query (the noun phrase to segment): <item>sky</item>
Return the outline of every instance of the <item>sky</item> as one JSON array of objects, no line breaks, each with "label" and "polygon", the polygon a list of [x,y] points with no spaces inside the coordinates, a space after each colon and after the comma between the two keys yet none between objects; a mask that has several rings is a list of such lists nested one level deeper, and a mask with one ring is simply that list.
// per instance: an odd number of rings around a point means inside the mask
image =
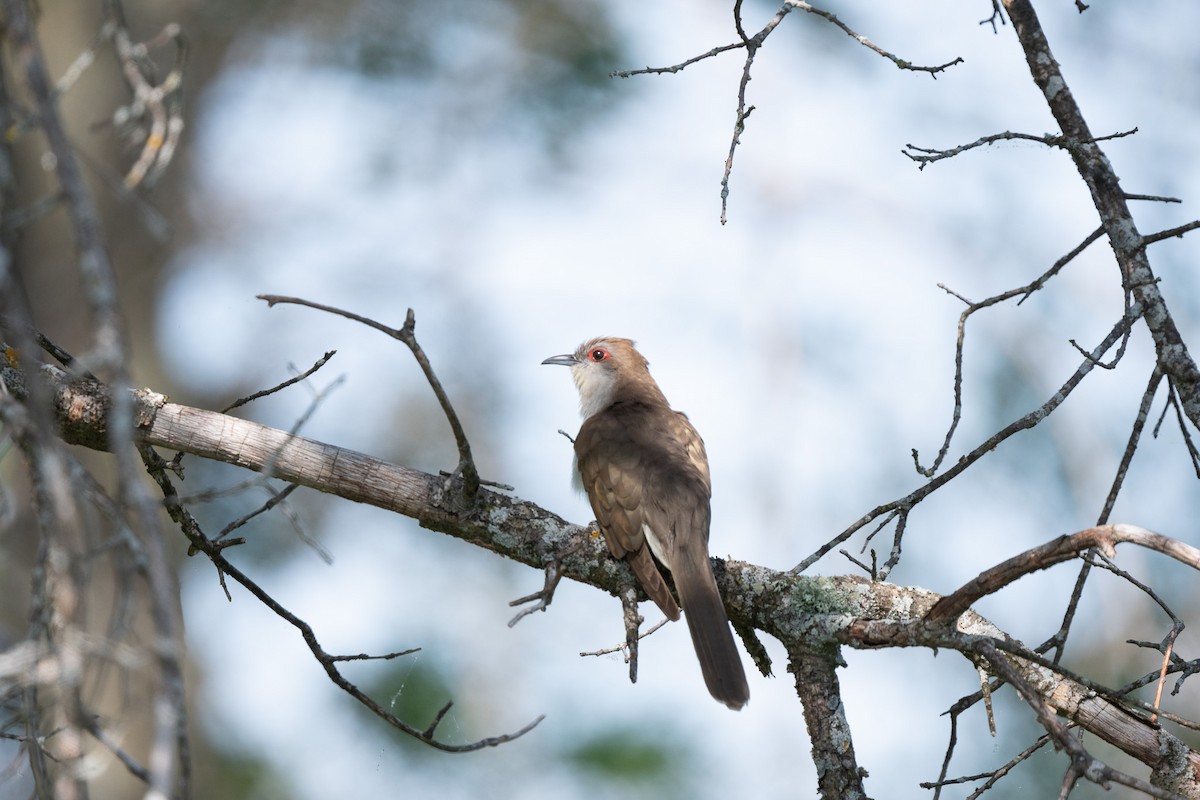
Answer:
[{"label": "sky", "polygon": [[[539,362],[598,334],[636,338],[665,394],[704,434],[714,479],[712,553],[786,570],[865,512],[918,486],[910,450],[930,462],[951,419],[955,327],[963,305],[939,285],[976,300],[1031,281],[1098,225],[1086,191],[1065,154],[1028,142],[999,143],[917,170],[903,146],[949,147],[1005,130],[1041,134],[1055,130],[1010,27],[978,25],[986,4],[937,3],[838,7],[838,16],[880,45],[919,65],[965,60],[937,77],[902,71],[811,14],[791,13],[758,53],[747,97],[754,106],[733,165],[727,225],[720,225],[720,189],[743,61],[736,51],[671,74],[617,80],[610,107],[569,132],[549,156],[523,120],[477,85],[458,87],[471,64],[425,81],[383,81],[313,55],[316,35],[300,26],[249,33],[197,105],[189,199],[198,234],[171,266],[160,299],[158,330],[181,401],[261,389],[336,348],[337,358],[311,382],[316,391],[341,378],[302,433],[428,471],[453,468],[453,442],[408,351],[375,332],[309,309],[265,306],[256,293],[293,294],[398,325],[413,307],[419,339],[466,421],[484,476],[576,523],[592,517],[570,482],[569,433],[579,424],[570,376]],[[572,743],[608,731],[639,733],[684,752],[674,797],[805,795],[816,782],[802,716],[779,644],[768,641],[776,677],[751,676],[751,706],[735,715],[706,696],[684,626],[667,626],[643,647],[639,683],[630,686],[619,656],[579,657],[621,640],[619,603],[589,588],[564,583],[549,610],[508,629],[508,601],[541,588],[541,575],[369,507],[299,499],[301,523],[334,555],[332,565],[293,545],[285,524],[258,533],[255,575],[335,651],[386,651],[421,645],[409,668],[445,674],[455,701],[447,733],[467,741],[516,729],[543,712],[548,718],[520,742],[470,756],[431,755],[380,736],[326,681],[295,633],[235,589],[231,605],[203,564],[185,573],[184,608],[208,731],[282,765],[288,797],[334,797],[351,779],[364,797],[403,788],[414,797],[539,797],[665,796],[661,788],[591,781],[565,757]],[[1009,443],[914,511],[894,582],[945,592],[1020,550],[1095,523],[1153,361],[1147,335],[1139,329],[1119,370],[1095,373],[1048,424]],[[1197,88],[1167,78],[1195,68],[1193,52],[1125,19],[1128,9],[1100,2],[1081,17],[1068,2],[1039,9],[1057,59],[1094,132],[1140,131],[1104,146],[1129,192],[1183,197],[1184,205],[1141,203],[1134,208],[1143,233],[1189,221],[1197,178]],[[950,461],[1048,398],[1080,362],[1070,338],[1091,349],[1121,315],[1121,291],[1109,249],[1097,243],[1029,302],[979,314],[969,322],[963,415]],[[954,653],[848,652],[840,676],[859,759],[879,797],[919,797],[941,767],[948,705],[979,687],[974,669]],[[727,8],[671,1],[611,5],[631,66],[669,65],[735,39]],[[1167,424],[1137,463],[1115,517],[1197,543],[1200,502],[1177,431]],[[979,606],[999,626],[1033,644],[1055,631],[1075,573],[1061,566]],[[995,741],[979,716],[966,723],[956,773],[997,767],[1035,734],[1025,711],[1008,705]],[[1198,319],[1192,241],[1165,243],[1150,256],[1186,340]],[[1111,588],[1087,595],[1079,636],[1111,636],[1099,620],[1130,614],[1131,594]],[[287,429],[313,399],[301,389],[251,408],[253,419]],[[502,46],[503,32],[481,29],[447,44],[467,62]],[[1122,564],[1171,584],[1175,575],[1148,554],[1130,553]],[[1170,29],[1195,29],[1197,10],[1156,4]],[[835,552],[810,571],[837,575],[856,569]],[[758,30],[775,11],[747,6],[747,29]],[[1148,669],[1145,654],[1122,654],[1126,669]],[[1134,618],[1155,639],[1163,622]]]}]

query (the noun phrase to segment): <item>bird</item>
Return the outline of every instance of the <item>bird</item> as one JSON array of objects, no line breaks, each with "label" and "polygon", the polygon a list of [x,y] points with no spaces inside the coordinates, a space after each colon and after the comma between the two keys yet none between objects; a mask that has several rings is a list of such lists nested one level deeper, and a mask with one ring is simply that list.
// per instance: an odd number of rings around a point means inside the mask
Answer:
[{"label": "bird", "polygon": [[[627,561],[645,592],[670,620],[679,620],[681,605],[706,685],[713,698],[736,711],[746,705],[750,695],[743,666],[709,559],[711,481],[704,442],[686,415],[673,409],[648,370],[648,362],[629,338],[601,337],[587,340],[572,353],[548,357],[541,364],[568,366],[578,389],[583,422],[574,442],[578,474],[612,556]],[[660,565],[671,573],[679,598],[678,604],[667,585]]]}]

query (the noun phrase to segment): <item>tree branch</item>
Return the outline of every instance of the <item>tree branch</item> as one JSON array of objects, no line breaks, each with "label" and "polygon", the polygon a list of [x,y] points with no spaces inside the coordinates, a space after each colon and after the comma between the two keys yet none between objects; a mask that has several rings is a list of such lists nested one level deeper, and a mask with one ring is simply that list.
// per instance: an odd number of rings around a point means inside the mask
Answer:
[{"label": "tree branch", "polygon": [[1033,428],[1057,409],[1075,389],[1087,374],[1100,363],[1099,359],[1114,345],[1125,337],[1133,323],[1141,313],[1140,307],[1132,307],[1117,323],[1101,343],[1087,356],[1076,370],[1052,396],[1038,408],[1012,422],[970,451],[944,472],[936,476],[904,497],[876,507],[833,538],[825,543],[790,571],[800,574],[831,550],[875,519],[903,510],[909,509],[949,482],[1017,432]]},{"label": "tree branch", "polygon": [[[1055,712],[1153,768],[1156,787],[1168,786],[1181,797],[1200,797],[1200,755],[1150,720],[1151,707],[1141,714],[1097,692],[1095,688],[1064,675],[1061,669],[1032,653],[973,611],[965,611],[951,631],[942,624],[912,623],[912,617],[927,615],[940,597],[927,591],[875,584],[875,597],[863,604],[868,614],[849,622],[839,640],[856,647],[919,646],[952,649],[967,654],[990,654],[995,649],[1013,656],[1008,660],[1025,686],[1035,690],[1037,697]],[[891,612],[897,621],[885,618]],[[1144,704],[1134,704],[1134,708],[1142,709]],[[1007,681],[1012,674],[1001,674]]]},{"label": "tree branch", "polygon": [[1134,526],[1117,524],[1095,527],[1058,539],[1020,554],[982,573],[963,587],[940,600],[930,611],[926,618],[930,622],[954,620],[981,598],[997,591],[1026,575],[1075,558],[1092,548],[1096,548],[1111,558],[1115,553],[1116,543],[1129,542],[1162,553],[1200,571],[1200,549],[1179,541]]},{"label": "tree branch", "polygon": [[858,765],[836,670],[845,664],[836,647],[814,648],[797,645],[789,649],[789,670],[795,677],[795,686],[804,710],[806,726],[812,745],[814,763],[817,769],[819,791],[824,800],[865,800],[867,796],[863,782],[867,772]]},{"label": "tree branch", "polygon": [[265,294],[257,296],[272,306],[280,303],[301,305],[335,314],[360,322],[404,343],[410,350],[417,361],[437,399],[450,426],[459,452],[459,462],[452,478],[461,476],[463,496],[468,503],[474,500],[481,482],[472,457],[469,441],[448,396],[433,370],[432,366],[415,337],[415,316],[412,308],[408,309],[404,325],[396,330],[376,321],[354,313],[299,298]]},{"label": "tree branch", "polygon": [[1090,130],[1051,51],[1030,0],[1004,0],[1004,5],[1025,54],[1030,73],[1044,97],[1067,142],[1066,148],[1089,191],[1122,272],[1123,283],[1144,309],[1144,318],[1155,344],[1158,362],[1179,393],[1184,410],[1193,425],[1200,427],[1200,370],[1190,354],[1168,309],[1146,255],[1146,241],[1138,231],[1114,169]]},{"label": "tree branch", "polygon": [[[1024,679],[1055,710],[1158,770],[1168,769],[1166,753],[1183,746],[1130,708],[1142,709],[1144,704],[1121,700],[1118,693],[1079,679],[1016,642],[971,610],[964,611],[953,628],[926,618],[941,598],[931,592],[852,577],[808,577],[735,561],[717,562],[714,572],[734,625],[742,630],[756,628],[780,639],[788,649],[796,677],[830,689],[837,644],[868,648],[916,646],[957,650],[975,659],[980,640],[1011,654]],[[417,519],[424,528],[441,531],[539,569],[557,559],[563,575],[617,595],[633,583],[632,575],[586,527],[573,525],[531,503],[481,487],[479,504],[466,512],[444,505],[444,482],[434,476],[242,420],[166,402],[162,396],[143,389],[135,395],[142,444],[172,448],[256,470],[270,467],[277,477],[356,501],[377,505]],[[93,381],[71,380],[57,367],[42,368],[54,383],[55,411],[65,439],[99,449],[107,448],[107,410],[111,405],[105,387]],[[1200,562],[1196,549],[1128,525],[1082,532],[1046,545],[1047,559],[1016,559],[1022,563],[1043,565],[1104,541],[1131,541],[1153,547],[1194,565]],[[1179,769],[1192,769],[1196,795],[1200,797],[1200,755],[1184,747]],[[947,599],[941,608],[953,611],[980,594],[975,584]],[[852,758],[838,766],[838,786],[852,786],[857,767]],[[1024,572],[1001,564],[1002,580],[978,582],[987,591]],[[1,377],[19,398],[22,385],[13,367],[3,367]],[[215,548],[200,547],[232,576],[235,570]],[[806,714],[824,715],[824,711],[808,709],[815,695],[805,703]],[[836,717],[821,717],[834,732]],[[839,695],[821,695],[827,705]]]}]

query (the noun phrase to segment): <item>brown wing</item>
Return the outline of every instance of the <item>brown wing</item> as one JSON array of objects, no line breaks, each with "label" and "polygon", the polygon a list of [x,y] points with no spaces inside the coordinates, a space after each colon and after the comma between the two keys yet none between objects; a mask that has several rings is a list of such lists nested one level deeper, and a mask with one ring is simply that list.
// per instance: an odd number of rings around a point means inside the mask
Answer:
[{"label": "brown wing", "polygon": [[620,557],[639,550],[648,543],[655,555],[669,570],[676,535],[686,535],[706,548],[708,538],[710,481],[703,441],[684,415],[663,407],[628,401],[618,402],[585,420],[576,439],[575,449],[582,482],[614,555]]},{"label": "brown wing", "polygon": [[707,457],[705,447],[702,439],[683,412],[674,412],[674,417],[669,424],[674,437],[683,444],[683,450],[690,462],[702,479],[705,489],[706,496],[711,496],[711,482]]},{"label": "brown wing", "polygon": [[653,456],[641,444],[623,416],[611,408],[587,418],[575,440],[576,458],[582,482],[602,533],[613,555],[628,562],[646,593],[671,620],[678,620],[679,608],[650,552],[644,529],[646,507],[643,501],[649,467],[647,456]]},{"label": "brown wing", "polygon": [[658,406],[620,401],[586,420],[574,444],[581,476],[598,521],[614,555],[628,559],[647,593],[671,619],[678,619],[679,610],[650,554],[650,550],[673,574],[705,681],[712,696],[734,709],[741,708],[749,698],[747,682],[708,557],[711,483],[703,440],[683,414]]}]

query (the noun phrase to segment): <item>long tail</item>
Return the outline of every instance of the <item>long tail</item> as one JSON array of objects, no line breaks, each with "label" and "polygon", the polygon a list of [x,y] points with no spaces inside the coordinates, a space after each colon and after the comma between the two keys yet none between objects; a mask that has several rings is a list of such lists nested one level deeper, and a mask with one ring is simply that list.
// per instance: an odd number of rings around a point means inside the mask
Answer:
[{"label": "long tail", "polygon": [[740,655],[704,548],[678,548],[673,556],[672,572],[706,685],[712,696],[733,710],[738,710],[748,703],[749,690]]}]

